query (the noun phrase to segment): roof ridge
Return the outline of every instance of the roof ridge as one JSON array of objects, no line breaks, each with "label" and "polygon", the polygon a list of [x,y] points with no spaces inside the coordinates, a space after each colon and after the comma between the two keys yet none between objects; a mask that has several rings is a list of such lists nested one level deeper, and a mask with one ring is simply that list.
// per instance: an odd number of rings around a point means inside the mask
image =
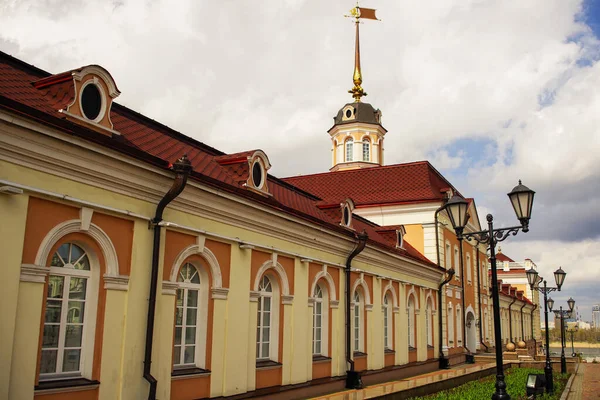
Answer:
[{"label": "roof ridge", "polygon": [[390,165],[378,166],[366,168],[359,168],[344,170],[332,171],[328,171],[311,174],[306,174],[286,177],[281,179],[295,179],[309,177],[313,177],[321,175],[343,174],[346,173],[355,173],[358,171],[379,170],[386,169],[390,169],[395,167],[399,167],[415,165],[427,164],[432,165],[426,160],[419,161],[415,161],[411,162],[394,164]]}]

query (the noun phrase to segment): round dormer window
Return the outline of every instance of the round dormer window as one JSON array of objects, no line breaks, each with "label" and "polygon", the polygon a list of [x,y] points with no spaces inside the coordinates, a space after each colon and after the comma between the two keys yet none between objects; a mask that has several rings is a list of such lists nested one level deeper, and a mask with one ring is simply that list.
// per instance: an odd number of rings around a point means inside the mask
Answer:
[{"label": "round dormer window", "polygon": [[86,85],[83,89],[81,93],[81,109],[85,117],[90,120],[95,120],[99,117],[102,110],[102,95],[97,85],[92,83]]},{"label": "round dormer window", "polygon": [[347,109],[346,112],[346,118],[350,118],[352,117],[352,113],[351,109]]},{"label": "round dormer window", "polygon": [[348,207],[346,205],[343,209],[343,225],[348,226],[350,225],[350,211]]},{"label": "round dormer window", "polygon": [[262,166],[260,162],[256,161],[255,161],[252,167],[252,179],[253,183],[256,188],[261,188],[263,181],[264,175]]}]

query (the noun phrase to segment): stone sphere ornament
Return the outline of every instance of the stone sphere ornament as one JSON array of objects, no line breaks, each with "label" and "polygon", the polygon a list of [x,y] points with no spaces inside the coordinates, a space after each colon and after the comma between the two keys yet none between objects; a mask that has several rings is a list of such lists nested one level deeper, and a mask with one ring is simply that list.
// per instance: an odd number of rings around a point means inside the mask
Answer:
[{"label": "stone sphere ornament", "polygon": [[506,345],[506,347],[507,351],[512,352],[515,350],[515,346],[514,343],[510,342]]},{"label": "stone sphere ornament", "polygon": [[526,343],[522,340],[520,340],[517,345],[518,345],[519,348],[522,349],[526,348]]}]

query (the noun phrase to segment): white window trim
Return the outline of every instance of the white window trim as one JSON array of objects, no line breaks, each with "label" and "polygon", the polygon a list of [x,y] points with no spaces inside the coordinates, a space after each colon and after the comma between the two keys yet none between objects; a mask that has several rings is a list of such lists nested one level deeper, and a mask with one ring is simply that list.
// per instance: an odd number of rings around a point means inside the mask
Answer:
[{"label": "white window trim", "polygon": [[445,259],[446,269],[448,270],[452,268],[452,249],[449,241],[446,241],[445,244],[445,251],[446,255]]},{"label": "white window trim", "polygon": [[[209,277],[205,269],[194,262],[189,262],[182,263],[181,267],[188,263],[195,267],[200,279],[200,284],[196,284],[176,281],[176,290],[182,289],[186,293],[185,289],[190,290],[198,290],[198,299],[196,323],[195,361],[191,364],[183,364],[184,358],[180,358],[181,363],[173,366],[174,369],[183,369],[193,367],[204,369],[206,368],[206,352],[207,336],[208,314],[208,283]],[[185,332],[182,328],[182,345],[185,341]],[[187,304],[187,295],[184,299],[184,304]],[[184,318],[186,318],[186,309],[184,306]]]},{"label": "white window trim", "polygon": [[[314,296],[313,315],[313,339],[312,352],[313,356],[328,356],[329,316],[329,299],[330,297],[327,285],[318,284],[315,288]],[[315,351],[315,332],[316,328],[315,323],[316,323],[315,314],[316,316],[317,303],[321,303],[321,336],[320,340],[321,344],[321,352],[317,353]],[[317,298],[316,295],[316,287],[320,288],[322,293],[322,298]]]},{"label": "white window trim", "polygon": [[454,311],[452,303],[448,303],[448,313],[447,317],[448,327],[447,329],[448,333],[448,347],[455,347],[454,338],[454,322],[455,318]]},{"label": "white window trim", "polygon": [[467,253],[466,256],[466,263],[467,277],[467,281],[470,285],[472,282],[472,276],[471,263],[471,259],[470,254]]},{"label": "white window trim", "polygon": [[344,141],[344,161],[346,162],[350,162],[354,161],[354,138],[350,137]]},{"label": "white window trim", "polygon": [[461,307],[457,305],[456,310],[456,328],[457,346],[459,342],[462,344],[463,338],[462,331],[462,316],[461,311],[462,313]]},{"label": "white window trim", "polygon": [[384,350],[394,350],[394,341],[393,328],[394,324],[393,315],[392,308],[393,310],[393,299],[391,294],[385,293],[382,304],[383,320],[384,346]]},{"label": "white window trim", "polygon": [[408,298],[407,305],[407,316],[408,327],[407,325],[408,333],[408,346],[416,349],[416,334],[415,332],[417,328],[415,306],[416,302],[414,297],[411,293]]},{"label": "white window trim", "polygon": [[[90,265],[90,271],[78,270],[62,267],[49,267],[49,275],[53,275],[67,277],[84,277],[88,278],[86,285],[86,294],[84,310],[84,319],[80,359],[80,370],[76,372],[56,373],[48,373],[44,374],[40,373],[40,380],[43,381],[70,378],[80,376],[91,380],[92,373],[94,350],[95,334],[98,300],[98,292],[100,269],[99,261],[95,253],[84,243],[76,241],[66,242],[75,244],[83,249],[88,257]],[[61,315],[60,331],[65,333],[66,327],[66,316]],[[67,292],[67,297],[62,299],[68,306],[68,286],[65,280],[63,290]],[[57,370],[63,358],[62,354],[57,354]],[[64,342],[64,335],[59,335],[59,344],[58,353],[60,353],[61,348],[60,343],[61,337]],[[47,294],[43,294],[46,302],[48,301]],[[40,352],[44,349],[40,347]]]},{"label": "white window trim", "polygon": [[[279,361],[279,356],[278,352],[279,346],[279,320],[280,306],[281,292],[278,281],[274,275],[268,273],[263,275],[263,277],[267,277],[271,284],[272,292],[258,291],[259,295],[258,301],[259,303],[259,309],[262,304],[265,297],[271,297],[270,321],[269,340],[269,355],[266,357],[262,356],[257,352],[256,357],[257,361],[271,360],[277,362]],[[256,343],[259,343],[260,337],[256,337]],[[260,335],[262,335],[262,329],[259,329]],[[259,328],[260,324],[257,324],[257,328]],[[259,350],[262,348],[259,345]]]},{"label": "white window trim", "polygon": [[455,278],[458,280],[460,277],[460,254],[458,246],[455,245],[454,248],[454,260]]},{"label": "white window trim", "polygon": [[[353,309],[352,314],[352,346],[353,352],[365,352],[364,335],[364,323],[365,301],[365,296],[359,291],[354,291],[352,305]],[[356,326],[356,321],[357,319],[356,312],[358,309],[358,345],[357,347]],[[358,304],[356,301],[356,297],[358,297]]]}]

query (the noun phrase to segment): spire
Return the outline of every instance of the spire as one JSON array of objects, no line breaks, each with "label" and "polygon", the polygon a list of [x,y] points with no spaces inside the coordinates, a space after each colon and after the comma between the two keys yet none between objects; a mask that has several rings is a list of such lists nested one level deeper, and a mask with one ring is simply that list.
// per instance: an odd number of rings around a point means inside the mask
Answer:
[{"label": "spire", "polygon": [[353,17],[355,20],[355,62],[353,78],[354,87],[348,91],[352,96],[356,102],[360,102],[361,96],[367,96],[367,94],[362,87],[362,75],[360,61],[360,47],[359,30],[360,18],[377,20],[375,13],[375,9],[360,8],[357,1],[357,6],[350,10],[351,15],[346,17]]}]

